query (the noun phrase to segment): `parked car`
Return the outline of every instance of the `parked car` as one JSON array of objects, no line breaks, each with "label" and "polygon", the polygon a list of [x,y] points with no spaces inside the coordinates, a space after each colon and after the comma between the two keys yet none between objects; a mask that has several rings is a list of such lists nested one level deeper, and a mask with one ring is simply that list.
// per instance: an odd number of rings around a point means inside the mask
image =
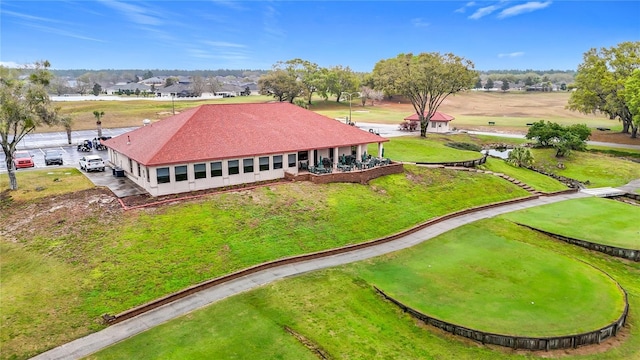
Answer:
[{"label": "parked car", "polygon": [[88,155],[80,158],[79,163],[81,169],[87,171],[87,172],[92,171],[105,171],[105,164],[103,160],[100,156],[96,155]]},{"label": "parked car", "polygon": [[33,161],[32,156],[28,151],[16,151],[13,156],[13,161],[16,169],[33,167],[35,166]]},{"label": "parked car", "polygon": [[63,158],[61,153],[57,150],[47,150],[44,155],[45,165],[51,165],[55,164],[59,165],[63,165]]}]

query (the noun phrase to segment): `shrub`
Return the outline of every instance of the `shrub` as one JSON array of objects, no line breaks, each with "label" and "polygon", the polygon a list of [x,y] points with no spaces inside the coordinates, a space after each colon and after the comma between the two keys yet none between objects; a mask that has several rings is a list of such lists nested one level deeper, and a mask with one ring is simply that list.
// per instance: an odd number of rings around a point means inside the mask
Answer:
[{"label": "shrub", "polygon": [[459,150],[463,150],[480,152],[482,151],[482,147],[478,145],[472,143],[456,142],[450,142],[445,145]]},{"label": "shrub", "polygon": [[532,165],[534,160],[533,156],[528,148],[522,147],[516,147],[510,152],[506,161],[510,164],[517,167],[528,167]]},{"label": "shrub", "polygon": [[535,123],[530,127],[526,137],[528,139],[534,139],[539,147],[554,147],[556,150],[556,157],[562,157],[568,155],[572,150],[583,151],[586,149],[586,140],[591,136],[591,130],[584,124],[577,124],[566,127],[558,124],[542,120]]}]

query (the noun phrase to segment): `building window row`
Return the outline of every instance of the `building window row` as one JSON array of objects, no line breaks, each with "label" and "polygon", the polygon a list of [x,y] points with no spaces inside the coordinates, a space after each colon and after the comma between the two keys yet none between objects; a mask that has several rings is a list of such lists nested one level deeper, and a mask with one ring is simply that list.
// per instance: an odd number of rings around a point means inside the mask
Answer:
[{"label": "building window row", "polygon": [[[283,155],[274,155],[272,164],[270,156],[260,157],[258,158],[259,171],[265,171],[274,170],[283,168]],[[177,182],[188,180],[188,169],[187,165],[174,166],[174,181]],[[156,168],[157,180],[158,184],[170,182],[170,167]],[[223,176],[223,161],[210,162],[210,178],[219,177]],[[202,179],[207,177],[206,163],[198,163],[193,165],[194,175],[195,179]],[[233,175],[240,174],[240,160],[227,160],[227,166],[228,174]],[[242,159],[243,173],[254,173],[254,158]],[[288,167],[297,167],[297,154],[288,154]]]}]

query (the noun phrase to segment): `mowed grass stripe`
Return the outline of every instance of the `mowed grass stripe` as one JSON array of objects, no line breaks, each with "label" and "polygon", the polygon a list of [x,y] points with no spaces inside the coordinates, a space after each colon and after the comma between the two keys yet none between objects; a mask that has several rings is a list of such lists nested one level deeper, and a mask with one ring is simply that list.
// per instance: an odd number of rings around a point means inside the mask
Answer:
[{"label": "mowed grass stripe", "polygon": [[518,211],[502,215],[503,218],[556,234],[602,244],[631,249],[640,249],[640,226],[637,222],[640,218],[640,207],[608,199],[592,197],[560,202]]}]

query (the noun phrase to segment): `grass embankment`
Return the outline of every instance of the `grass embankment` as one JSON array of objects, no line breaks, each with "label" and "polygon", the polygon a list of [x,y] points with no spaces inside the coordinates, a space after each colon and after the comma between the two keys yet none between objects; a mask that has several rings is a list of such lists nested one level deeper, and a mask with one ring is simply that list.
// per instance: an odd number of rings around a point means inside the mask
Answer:
[{"label": "grass embankment", "polygon": [[[532,149],[536,167],[541,169],[586,183],[588,188],[609,187],[617,187],[628,183],[629,181],[640,178],[640,164],[631,161],[602,154],[574,151],[569,156],[561,158],[555,158],[555,149]],[[564,165],[564,170],[558,167],[559,162]]]},{"label": "grass embankment", "polygon": [[[22,358],[74,339],[78,333],[87,333],[99,328],[97,318],[104,313],[116,313],[202,281],[269,260],[360,242],[391,234],[437,216],[474,206],[528,195],[522,189],[489,175],[443,170],[429,170],[408,166],[406,173],[377,178],[370,185],[344,184],[316,185],[304,182],[260,188],[255,190],[215,195],[200,201],[149,210],[132,211],[113,218],[104,226],[107,217],[98,212],[74,223],[57,220],[66,217],[67,208],[51,210],[52,223],[38,222],[38,226],[16,235],[20,244],[12,250],[34,257],[34,268],[19,266],[0,273],[4,291],[30,294],[28,306],[16,299],[3,298],[1,312],[7,321],[3,321],[2,358]],[[37,267],[38,259],[46,259],[69,267],[69,279],[83,279],[67,285],[60,296],[52,297],[31,287],[30,277],[38,277],[40,281],[55,283],[58,277]],[[6,275],[18,272],[23,280],[15,283],[16,289],[5,289]],[[69,305],[69,297],[80,307],[66,309],[68,316],[58,316],[54,310]],[[32,308],[46,309],[35,316]],[[33,323],[46,324],[46,328],[34,327]],[[23,334],[19,338],[8,334]]]},{"label": "grass embankment", "polygon": [[640,249],[640,228],[637,224],[640,217],[640,207],[616,201],[599,198],[583,198],[523,210],[503,215],[509,220],[531,226],[552,233],[597,243],[631,249]]},{"label": "grass embankment", "polygon": [[552,178],[547,176],[525,168],[516,167],[511,165],[504,160],[492,158],[488,158],[486,163],[479,167],[498,173],[502,173],[523,182],[539,191],[548,192],[552,192],[566,190],[567,186]]},{"label": "grass embankment", "polygon": [[[514,300],[490,287],[495,282],[513,285],[512,291],[521,290],[530,296],[540,296],[519,288],[520,280],[529,281],[534,274],[548,280],[554,277],[565,278],[562,267],[567,266],[580,280],[580,285],[568,284],[588,289],[588,294],[575,294],[564,288],[556,289],[557,283],[551,285],[558,293],[549,295],[562,304],[562,296],[590,303],[592,307],[579,309],[580,317],[570,318],[562,325],[579,327],[583,320],[597,322],[610,316],[619,309],[620,294],[616,292],[611,303],[602,302],[612,293],[611,282],[593,269],[569,259],[574,257],[607,271],[628,291],[632,309],[640,306],[640,263],[612,261],[606,255],[589,251],[561,242],[557,242],[504,221],[485,220],[428,242],[418,247],[369,261],[307,274],[277,282],[261,288],[229,298],[189,315],[148,331],[94,355],[92,359],[143,358],[194,358],[203,353],[215,358],[224,358],[231,348],[236,358],[270,358],[272,352],[247,345],[255,335],[260,340],[265,334],[249,332],[243,324],[248,318],[259,325],[252,325],[259,328],[277,325],[272,336],[277,339],[287,335],[280,328],[286,324],[318,345],[334,358],[368,359],[372,358],[493,360],[538,358],[537,353],[517,352],[508,349],[486,347],[424,326],[376,294],[369,282],[371,276],[390,279],[392,273],[399,276],[398,285],[407,287],[414,283],[413,276],[434,276],[428,273],[436,263],[444,267],[438,271],[449,280],[434,278],[438,288],[420,298],[428,305],[431,299],[440,302],[461,297],[464,291],[470,299],[484,299],[486,307],[475,313],[463,311],[462,316],[486,319],[485,314],[502,301]],[[613,347],[605,347],[593,354],[561,352],[564,359],[597,360],[631,359],[640,357],[640,320],[632,311],[624,340]],[[482,254],[500,262],[494,265],[474,256],[471,250],[463,246],[468,240],[481,247]],[[446,262],[460,258],[458,251],[469,255],[466,267],[455,268]],[[520,256],[509,263],[505,245],[510,251],[518,247]],[[479,234],[500,239],[487,243],[473,240]],[[536,302],[515,306],[525,311],[545,303]],[[282,351],[281,358],[296,358],[298,353]],[[230,325],[222,332],[216,331],[218,321]],[[513,273],[533,264],[532,273]],[[406,271],[403,264],[409,260],[416,271]],[[549,293],[543,284],[528,284],[540,288],[543,293]],[[524,321],[513,325],[525,329],[528,323]],[[508,272],[498,268],[500,264],[510,265]],[[600,285],[606,294],[593,293]],[[521,249],[529,249],[535,258],[530,260],[527,252]],[[504,319],[507,314],[501,312],[497,318]],[[238,319],[238,326],[227,319]],[[569,314],[555,314],[560,319]],[[478,290],[488,286],[483,294]],[[468,282],[466,289],[461,283]],[[451,235],[466,235],[457,238]],[[549,257],[548,265],[544,253]],[[426,286],[421,282],[415,286]]]},{"label": "grass embankment", "polygon": [[[94,187],[93,183],[76,168],[56,168],[55,170],[31,171],[16,171],[16,177],[18,184],[18,190],[9,192],[14,201],[22,201],[33,200],[50,196],[63,194],[75,191],[79,191]],[[9,178],[7,174],[0,174],[0,189],[3,190],[9,189]]]},{"label": "grass embankment", "polygon": [[[348,184],[333,184],[326,186],[316,186],[306,183],[261,188],[254,191],[219,195],[207,201],[163,209],[151,215],[140,213],[132,222],[121,228],[113,244],[98,261],[93,261],[99,279],[105,279],[87,299],[88,309],[96,316],[105,312],[115,313],[204,280],[274,259],[357,243],[394,233],[434,217],[472,206],[510,198],[526,196],[527,192],[486,176],[477,176],[449,171],[431,172],[414,168],[403,174],[384,177],[371,182],[371,186]],[[473,197],[466,196],[470,192],[483,192]]]}]

